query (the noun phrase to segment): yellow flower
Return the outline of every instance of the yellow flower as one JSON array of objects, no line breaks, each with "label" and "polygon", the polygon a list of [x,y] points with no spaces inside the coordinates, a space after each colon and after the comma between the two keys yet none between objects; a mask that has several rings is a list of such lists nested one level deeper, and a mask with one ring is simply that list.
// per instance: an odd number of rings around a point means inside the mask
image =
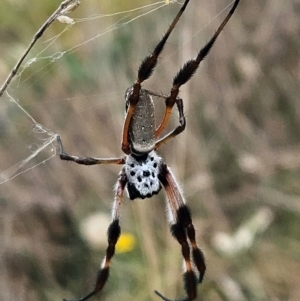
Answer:
[{"label": "yellow flower", "polygon": [[134,249],[136,242],[136,241],[133,235],[129,233],[124,233],[123,235],[122,233],[116,245],[116,252],[119,253],[124,253],[132,251]]}]

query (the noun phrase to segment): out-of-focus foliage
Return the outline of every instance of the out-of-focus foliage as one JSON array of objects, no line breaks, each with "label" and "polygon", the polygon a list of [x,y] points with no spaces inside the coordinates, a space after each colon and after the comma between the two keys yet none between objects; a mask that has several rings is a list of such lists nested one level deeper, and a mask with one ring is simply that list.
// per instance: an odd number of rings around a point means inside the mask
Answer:
[{"label": "out-of-focus foliage", "polygon": [[[206,255],[207,275],[198,290],[198,300],[263,301],[267,300],[298,301],[300,294],[300,155],[300,85],[300,39],[300,2],[275,0],[259,1],[242,1],[211,52],[191,81],[181,89],[187,121],[186,131],[158,151],[178,177],[192,212],[199,245]],[[76,23],[58,37],[66,25],[57,22],[52,25],[30,53],[28,59],[37,58],[7,90],[39,123],[62,136],[66,150],[73,155],[106,157],[121,155],[120,141],[124,114],[124,92],[135,79],[139,63],[154,48],[179,8],[179,4],[171,4],[104,35],[105,29],[119,21],[123,15],[98,18],[92,16],[123,11],[146,5],[152,1],[104,1],[88,0],[83,2],[69,17],[88,20]],[[0,186],[0,300],[46,301],[81,297],[93,287],[97,269],[105,253],[107,219],[114,194],[113,189],[120,166],[102,166],[86,167],[64,162],[55,157]],[[133,250],[115,254],[108,284],[95,300],[158,300],[152,291],[156,289],[171,297],[182,295],[180,246],[170,235],[165,213],[164,196],[161,192],[156,198],[131,202],[125,197],[122,215],[122,230],[135,239]],[[171,87],[172,79],[183,63],[195,55],[197,51],[209,38],[225,16],[225,12],[210,22],[230,1],[192,1],[170,39],[155,73],[144,85],[147,89],[167,94]],[[40,26],[61,2],[51,0],[1,0],[0,9],[0,79],[2,83]],[[0,100],[0,169],[5,170],[29,156],[36,144],[43,143],[32,129],[32,122],[5,95]],[[52,151],[48,148],[31,161],[32,166],[50,157]],[[155,99],[160,118],[165,106],[160,99]],[[74,48],[59,59],[51,61],[58,53]],[[175,108],[170,129],[178,123]],[[100,218],[93,224],[86,221],[96,214]],[[96,245],[88,242],[89,236],[101,240]],[[45,41],[57,36],[47,49]],[[127,19],[142,15],[142,10]]]}]

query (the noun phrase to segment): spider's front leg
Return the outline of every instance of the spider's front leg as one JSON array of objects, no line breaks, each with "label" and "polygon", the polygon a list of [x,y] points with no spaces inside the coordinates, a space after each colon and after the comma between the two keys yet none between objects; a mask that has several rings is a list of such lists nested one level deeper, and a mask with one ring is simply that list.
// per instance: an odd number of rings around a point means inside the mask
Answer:
[{"label": "spider's front leg", "polygon": [[[202,282],[206,268],[203,252],[198,248],[195,237],[195,230],[192,221],[190,211],[186,205],[178,185],[173,175],[168,167],[163,163],[159,178],[166,192],[167,200],[171,222],[172,223],[171,230],[172,235],[174,236],[181,246],[182,253],[185,263],[185,271],[183,275],[184,281],[184,286],[187,296],[186,298],[179,300],[182,301],[190,301],[195,299],[197,295],[197,284]],[[191,245],[193,261],[199,273],[198,280],[192,266],[192,262],[190,256],[190,247],[188,239]],[[165,297],[157,291],[154,292],[165,301],[172,301]]]},{"label": "spider's front leg", "polygon": [[[124,190],[127,183],[127,178],[124,172],[122,172],[120,177],[117,183],[116,192],[112,212],[112,221],[109,227],[107,232],[108,240],[108,246],[106,251],[106,255],[103,262],[101,267],[98,272],[95,285],[94,290],[78,300],[76,301],[83,301],[87,300],[98,292],[102,290],[107,281],[109,274],[109,269],[111,260],[115,252],[115,247],[121,233],[121,229],[119,224],[120,210],[120,206],[122,202]],[[65,298],[64,301],[68,301]]]}]

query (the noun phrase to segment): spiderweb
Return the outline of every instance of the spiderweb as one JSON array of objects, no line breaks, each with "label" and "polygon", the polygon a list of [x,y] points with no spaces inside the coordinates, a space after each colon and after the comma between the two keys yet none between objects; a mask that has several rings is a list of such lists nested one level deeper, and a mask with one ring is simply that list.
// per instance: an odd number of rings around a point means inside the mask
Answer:
[{"label": "spiderweb", "polygon": [[[46,74],[53,64],[57,63],[66,56],[76,51],[78,48],[83,47],[87,44],[99,39],[103,36],[109,33],[127,25],[145,16],[154,12],[164,6],[167,3],[162,1],[154,3],[148,4],[130,9],[108,14],[95,14],[91,16],[78,19],[72,19],[64,14],[69,13],[74,9],[74,7],[67,12],[64,11],[58,19],[62,23],[66,23],[66,27],[62,31],[45,41],[41,41],[43,45],[40,51],[30,58],[31,52],[13,79],[11,85],[4,94],[2,100],[1,120],[5,127],[17,126],[16,122],[5,113],[11,109],[26,119],[27,124],[23,128],[34,136],[34,143],[26,148],[30,150],[30,154],[0,173],[0,185],[35,167],[46,162],[55,156],[56,152],[53,144],[58,134],[37,121],[33,116],[29,109],[22,105],[23,100],[19,93],[20,87],[30,80],[34,76],[38,80]],[[54,43],[58,42],[61,37],[81,23],[104,19],[114,19],[118,16],[118,20],[107,26],[100,29],[98,34],[88,38],[83,37],[82,41],[75,45],[64,50],[60,50],[49,55],[48,51]],[[50,155],[41,161],[30,166],[30,162],[42,152],[48,148],[50,148]],[[24,75],[29,69],[33,70],[30,76]],[[41,61],[43,62],[41,67],[36,65]]]},{"label": "spiderweb", "polygon": [[[55,142],[57,135],[57,125],[46,116],[64,110],[71,103],[80,102],[79,115],[87,110],[99,109],[99,104],[94,101],[100,98],[103,106],[114,101],[120,101],[124,93],[123,89],[119,88],[117,83],[111,86],[110,92],[91,94],[92,89],[80,90],[82,96],[60,98],[56,99],[56,84],[59,84],[59,77],[62,72],[62,79],[67,77],[63,68],[63,61],[71,60],[76,55],[83,56],[81,63],[74,67],[67,63],[67,67],[74,68],[74,77],[81,72],[85,72],[84,77],[92,69],[91,76],[97,77],[101,74],[105,74],[105,68],[109,68],[106,63],[107,51],[105,44],[119,34],[122,28],[130,38],[130,28],[139,26],[143,23],[143,19],[150,19],[157,11],[162,9],[169,4],[175,4],[172,10],[176,12],[181,4],[174,1],[145,2],[141,5],[135,3],[117,11],[113,12],[113,5],[101,8],[103,13],[91,13],[92,8],[98,7],[95,0],[88,3],[83,0],[79,7],[72,7],[62,13],[58,20],[45,30],[44,36],[38,40],[21,65],[17,73],[1,98],[0,111],[3,142],[2,149],[12,149],[10,158],[6,153],[6,158],[2,162],[0,168],[0,184],[3,184],[28,171],[48,161],[56,156]],[[122,45],[117,45],[118,50],[112,48],[110,58],[116,59],[114,72],[118,72],[118,63],[121,58],[115,58],[118,54],[129,67],[127,72],[133,81],[135,76],[134,71],[136,65],[126,62],[126,53],[121,53]],[[50,100],[36,101],[38,91],[34,96],[31,88],[46,90],[39,85],[47,85],[49,76],[56,77],[47,91]],[[84,51],[91,52],[91,48],[99,46],[98,59],[93,66],[85,66]],[[179,46],[170,50],[160,62],[160,66],[176,52]],[[92,28],[90,32],[81,30],[78,36],[76,36],[77,29],[83,26],[85,29]],[[143,41],[142,40],[140,45],[133,45],[131,50],[142,49]],[[188,37],[190,42],[205,26],[195,32],[193,36]],[[88,99],[90,108],[86,108],[83,99]],[[171,19],[172,15],[166,19],[166,27]],[[160,36],[166,29],[160,28]],[[183,41],[181,47],[185,45],[189,41]],[[147,54],[144,49],[141,58]],[[30,94],[25,90],[30,86]],[[214,19],[209,19],[206,26]],[[121,119],[116,123],[121,125]],[[22,136],[22,142],[18,138]],[[43,98],[42,92],[39,97]],[[153,45],[158,41],[154,40]]]}]

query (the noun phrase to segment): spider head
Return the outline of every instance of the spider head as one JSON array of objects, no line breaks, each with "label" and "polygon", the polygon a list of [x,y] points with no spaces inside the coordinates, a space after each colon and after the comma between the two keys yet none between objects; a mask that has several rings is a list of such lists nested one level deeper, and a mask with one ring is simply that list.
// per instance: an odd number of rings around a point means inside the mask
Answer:
[{"label": "spider head", "polygon": [[149,198],[153,195],[158,193],[161,189],[161,185],[158,176],[160,172],[162,164],[161,158],[153,151],[139,156],[137,156],[132,154],[127,156],[126,162],[124,167],[126,175],[128,180],[127,189],[129,197],[132,201],[136,198]]}]

